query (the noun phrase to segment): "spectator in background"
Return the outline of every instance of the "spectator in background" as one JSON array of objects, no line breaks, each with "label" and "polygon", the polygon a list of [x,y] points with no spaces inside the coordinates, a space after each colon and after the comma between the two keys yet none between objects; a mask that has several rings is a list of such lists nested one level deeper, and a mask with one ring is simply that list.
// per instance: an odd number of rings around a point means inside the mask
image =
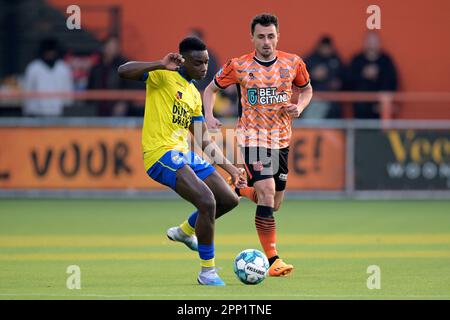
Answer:
[{"label": "spectator in background", "polygon": [[[305,58],[305,62],[310,71],[311,83],[315,91],[338,91],[343,88],[344,66],[340,57],[336,50],[332,39],[328,36],[323,36],[317,44],[312,54]],[[302,115],[302,118],[341,118],[341,109],[339,104],[335,102],[316,101],[312,101],[309,108],[306,108]]]},{"label": "spectator in background", "polygon": [[88,53],[78,53],[70,52],[65,55],[64,59],[68,64],[71,68],[73,76],[74,82],[74,91],[83,91],[87,89],[90,71],[94,65],[98,63],[99,58],[99,54],[90,52]]},{"label": "spectator in background", "polygon": [[[364,47],[362,52],[358,54],[352,59],[349,70],[349,78],[348,89],[355,91],[394,91],[398,90],[397,73],[394,63],[388,54],[382,51],[379,35],[378,33],[371,31],[366,34],[364,41]],[[367,102],[362,103],[355,103],[353,109],[354,117],[361,119],[380,119],[380,111],[377,103]]]},{"label": "spectator in background", "polygon": [[[87,89],[91,90],[114,89],[112,90],[129,89],[142,89],[145,87],[141,84],[135,84],[132,82],[119,77],[117,71],[118,67],[126,62],[126,60],[121,54],[119,40],[115,37],[110,37],[104,41],[101,56],[98,63],[93,66],[89,75]],[[97,115],[102,117],[109,116],[142,116],[144,111],[142,105],[141,107],[137,106],[130,102],[124,101],[99,101],[97,105]]]},{"label": "spectator in background", "polygon": [[[60,57],[60,48],[56,39],[49,38],[42,41],[40,45],[39,54],[38,58],[32,61],[26,68],[23,87],[24,86],[25,91],[34,92],[70,92],[74,89],[72,74],[70,68]],[[46,98],[42,99],[29,99],[25,100],[22,113],[26,116],[63,116],[64,107],[70,104],[70,100],[59,98]]]},{"label": "spectator in background", "polygon": [[[19,117],[22,115],[22,101],[19,99],[12,99],[0,98],[0,117],[4,116],[8,116]],[[0,93],[20,93],[21,90],[20,83],[18,76],[14,74],[8,74],[7,76],[0,80]]]}]

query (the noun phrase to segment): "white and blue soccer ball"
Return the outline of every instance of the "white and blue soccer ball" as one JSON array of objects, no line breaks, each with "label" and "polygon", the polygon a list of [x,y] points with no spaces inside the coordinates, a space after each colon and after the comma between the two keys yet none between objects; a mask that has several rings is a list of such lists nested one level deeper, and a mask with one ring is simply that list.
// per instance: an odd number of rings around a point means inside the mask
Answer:
[{"label": "white and blue soccer ball", "polygon": [[261,251],[254,249],[246,249],[239,253],[236,257],[234,261],[234,271],[239,280],[245,284],[258,284],[262,282],[267,276],[269,267],[269,263],[267,258]]}]

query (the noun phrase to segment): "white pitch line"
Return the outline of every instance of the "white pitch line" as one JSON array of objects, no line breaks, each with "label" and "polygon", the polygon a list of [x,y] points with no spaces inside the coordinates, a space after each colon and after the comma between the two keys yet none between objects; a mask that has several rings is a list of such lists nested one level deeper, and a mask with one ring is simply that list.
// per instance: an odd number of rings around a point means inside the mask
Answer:
[{"label": "white pitch line", "polygon": [[[9,296],[14,297],[35,296],[61,297],[70,297],[74,298],[81,297],[116,298],[141,297],[212,297],[255,297],[255,294],[220,294],[216,295],[210,294],[191,294],[187,295],[179,294],[175,295],[169,294],[62,294],[40,293],[0,293],[0,297],[5,297]],[[297,294],[286,295],[264,294],[259,297],[270,297],[287,298],[291,297],[316,298],[373,298],[411,298],[450,299],[450,295],[319,295]]]}]

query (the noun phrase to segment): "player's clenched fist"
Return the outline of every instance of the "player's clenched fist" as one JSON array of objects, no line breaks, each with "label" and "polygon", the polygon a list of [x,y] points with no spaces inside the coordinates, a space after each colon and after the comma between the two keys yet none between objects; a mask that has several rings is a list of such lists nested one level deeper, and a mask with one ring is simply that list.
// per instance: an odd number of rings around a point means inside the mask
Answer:
[{"label": "player's clenched fist", "polygon": [[210,129],[217,129],[221,127],[222,125],[222,123],[216,118],[212,116],[206,116],[205,118],[207,126]]},{"label": "player's clenched fist", "polygon": [[229,173],[231,175],[233,183],[238,189],[243,188],[247,186],[247,181],[245,173],[245,170],[242,168],[237,168],[234,166],[233,166]]},{"label": "player's clenched fist", "polygon": [[288,112],[291,117],[296,118],[300,116],[302,110],[296,105],[295,104],[291,104],[285,107],[287,112]]},{"label": "player's clenched fist", "polygon": [[184,59],[181,54],[175,53],[169,53],[162,59],[162,63],[164,67],[168,70],[170,70],[174,71],[178,70],[183,63],[184,63]]}]

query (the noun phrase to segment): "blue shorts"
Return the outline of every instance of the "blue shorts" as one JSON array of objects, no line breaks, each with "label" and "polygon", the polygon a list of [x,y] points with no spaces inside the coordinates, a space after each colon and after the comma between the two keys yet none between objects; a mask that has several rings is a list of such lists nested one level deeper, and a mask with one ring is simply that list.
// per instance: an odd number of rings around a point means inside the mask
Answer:
[{"label": "blue shorts", "polygon": [[175,190],[176,182],[176,171],[181,168],[186,164],[190,166],[200,180],[204,180],[216,170],[212,165],[193,152],[189,151],[185,153],[176,150],[172,150],[167,152],[154,164],[147,171],[148,175],[154,180]]}]

